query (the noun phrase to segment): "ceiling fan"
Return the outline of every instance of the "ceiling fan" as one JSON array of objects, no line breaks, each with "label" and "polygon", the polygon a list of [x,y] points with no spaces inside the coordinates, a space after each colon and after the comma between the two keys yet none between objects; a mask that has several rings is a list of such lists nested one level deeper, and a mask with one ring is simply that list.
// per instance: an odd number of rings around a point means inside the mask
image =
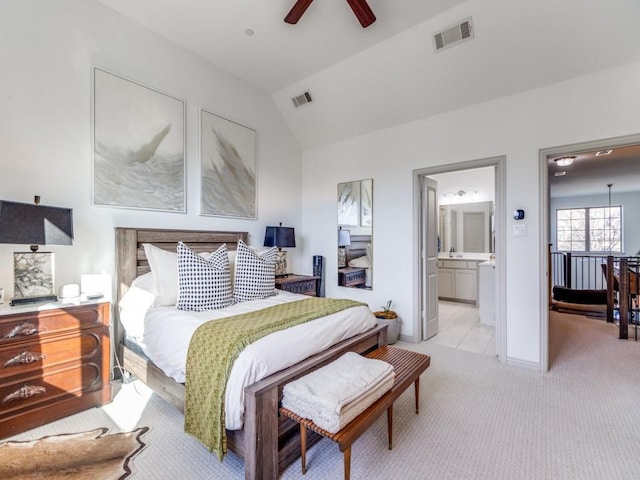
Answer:
[{"label": "ceiling fan", "polygon": [[[376,18],[373,12],[365,0],[347,0],[347,2],[364,29],[375,22]],[[290,24],[296,24],[309,6],[313,0],[297,0],[296,2],[283,21]]]}]

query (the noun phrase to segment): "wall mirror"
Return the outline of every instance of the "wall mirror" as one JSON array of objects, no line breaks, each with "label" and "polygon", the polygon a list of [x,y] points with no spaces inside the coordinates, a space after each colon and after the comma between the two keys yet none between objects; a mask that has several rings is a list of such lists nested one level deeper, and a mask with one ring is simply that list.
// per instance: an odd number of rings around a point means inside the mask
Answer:
[{"label": "wall mirror", "polygon": [[495,253],[494,228],[494,205],[492,201],[482,202],[445,205],[439,205],[439,249],[441,253],[453,252],[476,253]]},{"label": "wall mirror", "polygon": [[338,285],[346,287],[372,289],[373,267],[372,244],[373,208],[373,179],[366,179],[338,184]]}]

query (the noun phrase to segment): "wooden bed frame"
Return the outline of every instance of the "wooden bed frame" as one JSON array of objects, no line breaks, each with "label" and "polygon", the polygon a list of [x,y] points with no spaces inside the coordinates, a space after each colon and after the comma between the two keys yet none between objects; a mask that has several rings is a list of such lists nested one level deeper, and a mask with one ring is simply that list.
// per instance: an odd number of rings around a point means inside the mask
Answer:
[{"label": "wooden bed frame", "polygon": [[[369,331],[346,340],[324,351],[246,387],[244,426],[242,430],[227,430],[228,449],[245,460],[245,479],[275,479],[286,467],[300,456],[300,430],[295,422],[278,414],[283,385],[334,360],[347,351],[366,353],[387,343],[387,327],[377,326]],[[174,252],[178,241],[182,241],[196,251],[213,251],[225,242],[229,250],[235,250],[240,239],[247,242],[248,232],[232,232],[123,228],[116,228],[116,304],[114,320],[114,338],[118,360],[124,368],[150,387],[161,397],[182,411],[184,410],[184,386],[166,375],[143,355],[124,344],[124,330],[119,321],[117,304],[136,277],[150,271],[142,245],[148,243]],[[306,440],[309,446],[322,438],[315,434]]]}]

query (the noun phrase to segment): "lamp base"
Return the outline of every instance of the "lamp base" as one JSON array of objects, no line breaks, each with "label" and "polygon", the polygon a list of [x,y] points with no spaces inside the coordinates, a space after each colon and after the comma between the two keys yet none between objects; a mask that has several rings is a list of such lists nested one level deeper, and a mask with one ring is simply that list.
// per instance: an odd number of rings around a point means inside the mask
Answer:
[{"label": "lamp base", "polygon": [[279,250],[276,252],[275,275],[277,277],[283,277],[287,276],[287,255],[286,251]]},{"label": "lamp base", "polygon": [[338,268],[342,268],[347,266],[346,261],[346,249],[343,247],[338,247]]},{"label": "lamp base", "polygon": [[54,283],[54,253],[50,252],[14,252],[14,294],[16,298],[35,297],[49,298],[55,296]]}]

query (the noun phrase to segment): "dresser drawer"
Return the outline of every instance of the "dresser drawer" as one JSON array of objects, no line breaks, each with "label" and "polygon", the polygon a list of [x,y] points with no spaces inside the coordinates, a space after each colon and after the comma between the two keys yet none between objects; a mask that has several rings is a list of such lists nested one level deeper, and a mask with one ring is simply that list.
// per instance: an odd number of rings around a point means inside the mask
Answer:
[{"label": "dresser drawer", "polygon": [[33,371],[38,371],[73,361],[93,362],[100,363],[100,357],[102,353],[102,342],[109,342],[109,331],[107,327],[99,328],[54,338],[46,337],[39,342],[29,341],[21,342],[8,346],[0,347],[0,381],[13,375],[21,375]]},{"label": "dresser drawer", "polygon": [[84,393],[103,388],[102,371],[102,364],[98,363],[84,363],[80,365],[72,365],[68,368],[59,369],[52,372],[44,372],[41,376],[36,373],[32,375],[24,375],[11,381],[3,382],[0,386],[0,423],[5,417],[13,415],[25,410],[41,407],[58,402],[66,398],[77,397]]},{"label": "dresser drawer", "polygon": [[7,315],[0,317],[0,347],[9,343],[30,338],[38,338],[46,335],[50,335],[108,324],[108,304],[96,304],[69,307],[62,309],[57,309]]}]

